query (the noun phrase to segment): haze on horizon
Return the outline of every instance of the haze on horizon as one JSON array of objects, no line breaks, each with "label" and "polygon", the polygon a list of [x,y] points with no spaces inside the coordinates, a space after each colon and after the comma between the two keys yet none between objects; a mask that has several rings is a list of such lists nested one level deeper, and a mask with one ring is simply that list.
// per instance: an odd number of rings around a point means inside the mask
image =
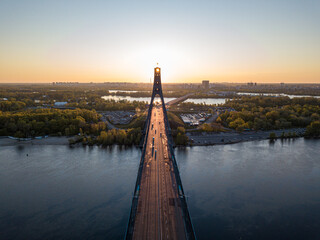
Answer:
[{"label": "haze on horizon", "polygon": [[320,1],[283,0],[243,1],[112,1],[50,1],[46,0],[32,1],[22,1],[9,0],[0,2],[0,83],[69,81],[88,82],[122,81],[131,82],[148,82],[153,75],[153,68],[158,61],[162,68],[163,82],[199,82],[205,79],[215,82],[249,82],[320,83]]}]

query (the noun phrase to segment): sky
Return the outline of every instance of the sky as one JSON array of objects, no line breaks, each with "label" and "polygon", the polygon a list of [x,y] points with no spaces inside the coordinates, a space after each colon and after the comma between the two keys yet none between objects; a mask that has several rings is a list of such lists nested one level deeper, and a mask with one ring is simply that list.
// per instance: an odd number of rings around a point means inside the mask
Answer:
[{"label": "sky", "polygon": [[0,82],[5,83],[24,82],[33,83],[61,81],[94,82],[149,82],[153,75],[153,69],[158,62],[162,70],[162,81],[185,83],[207,80],[211,82],[306,83],[320,83],[320,0],[233,0],[156,1],[92,0],[88,1],[76,0],[27,0],[0,0]]}]

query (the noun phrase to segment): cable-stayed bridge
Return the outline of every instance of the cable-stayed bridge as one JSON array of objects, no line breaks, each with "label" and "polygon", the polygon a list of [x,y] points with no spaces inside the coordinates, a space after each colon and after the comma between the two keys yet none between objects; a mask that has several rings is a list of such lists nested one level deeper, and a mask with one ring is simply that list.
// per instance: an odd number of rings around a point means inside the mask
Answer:
[{"label": "cable-stayed bridge", "polygon": [[[131,211],[126,234],[126,239],[195,239],[195,236],[188,209],[173,149],[173,141],[169,124],[166,107],[162,93],[161,78],[161,69],[157,66],[154,70],[154,84],[146,122],[144,130],[144,141],[142,149],[142,153],[132,202]],[[158,94],[161,99],[161,104],[158,105],[154,104],[154,99]]]}]

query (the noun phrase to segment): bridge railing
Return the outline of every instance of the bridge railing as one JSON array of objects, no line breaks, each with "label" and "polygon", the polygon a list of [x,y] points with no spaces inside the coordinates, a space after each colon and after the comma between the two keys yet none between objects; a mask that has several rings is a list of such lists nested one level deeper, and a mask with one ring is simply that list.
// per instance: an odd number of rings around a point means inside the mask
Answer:
[{"label": "bridge railing", "polygon": [[[174,144],[169,123],[166,110],[164,103],[163,96],[161,96],[162,100],[162,105],[164,113],[165,131],[167,136],[168,142],[168,152],[169,156],[173,163],[173,167],[175,176],[177,183],[177,191],[179,195],[184,222],[184,226],[187,239],[196,239],[194,229],[191,220],[187,205],[186,199],[184,193],[181,180],[180,175],[175,157],[173,149],[173,144]],[[139,198],[139,194],[142,174],[145,157],[148,136],[151,119],[152,106],[153,98],[151,98],[151,102],[149,107],[147,121],[144,132],[145,132],[144,143],[143,142],[142,153],[136,183],[133,197],[131,207],[127,228],[125,239],[128,240],[132,239],[134,230],[135,218],[137,210]]]},{"label": "bridge railing", "polygon": [[127,240],[131,240],[133,236],[134,229],[135,219],[136,214],[138,205],[141,179],[144,163],[146,150],[147,142],[149,132],[150,120],[151,119],[147,118],[146,129],[146,133],[144,139],[144,143],[142,149],[141,157],[139,166],[137,178],[135,186],[134,195],[133,195],[131,207],[130,214],[127,227],[125,239]]},{"label": "bridge railing", "polygon": [[[186,199],[185,197],[181,179],[174,152],[173,147],[174,143],[168,118],[167,113],[166,107],[164,106],[164,102],[163,97],[162,97],[164,117],[165,128],[168,141],[168,146],[167,144],[168,152],[169,156],[173,163],[173,167],[176,180],[177,184],[177,192],[178,192],[181,204],[181,208],[184,220],[184,226],[187,239],[196,239],[196,238],[193,226],[191,220],[187,205]],[[188,95],[187,95],[183,97],[188,97]]]},{"label": "bridge railing", "polygon": [[191,219],[187,205],[187,204],[181,180],[179,171],[175,157],[175,156],[172,144],[168,144],[168,152],[172,161],[173,165],[174,172],[177,184],[177,190],[181,203],[181,208],[184,220],[184,226],[186,234],[187,239],[191,240],[196,239],[196,238],[193,225]]}]

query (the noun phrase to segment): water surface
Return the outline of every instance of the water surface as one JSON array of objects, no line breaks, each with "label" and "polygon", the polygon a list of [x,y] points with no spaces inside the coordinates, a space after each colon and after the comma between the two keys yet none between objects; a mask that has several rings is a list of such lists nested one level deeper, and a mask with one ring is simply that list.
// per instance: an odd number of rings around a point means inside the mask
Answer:
[{"label": "water surface", "polygon": [[115,147],[103,149],[97,147],[87,148],[80,147],[70,148],[66,146],[29,146],[0,147],[1,158],[0,167],[0,239],[122,239],[125,232],[130,209],[131,197],[133,192],[140,155],[140,148],[123,148]]},{"label": "water surface", "polygon": [[177,149],[176,154],[185,192],[188,197],[189,208],[198,239],[320,239],[320,140],[311,140],[298,139],[293,141],[278,141],[271,145],[268,140],[253,142],[246,142],[237,144]]},{"label": "water surface", "polygon": [[[140,97],[122,96],[116,96],[108,95],[106,96],[102,96],[103,99],[108,100],[114,100],[116,101],[125,100],[133,102],[134,101],[145,102],[149,104],[151,99],[150,97]],[[168,98],[164,97],[164,101],[167,102],[168,102],[175,99],[176,98]],[[161,101],[160,97],[156,97],[154,101],[159,102]]]},{"label": "water surface", "polygon": [[[214,104],[218,105],[219,104],[223,104],[225,103],[227,98],[189,98],[183,102],[189,102],[199,104],[210,104],[210,105]],[[133,101],[137,101],[149,103],[150,99],[150,97],[141,97],[121,96],[115,96],[109,95],[107,96],[102,96],[103,99],[108,100],[113,100],[118,101],[122,100]],[[267,96],[288,96],[289,98],[310,97],[320,98],[320,96],[300,95],[277,94],[273,93],[256,93],[240,92],[242,93],[237,93],[237,95],[243,95],[258,96],[262,95]],[[168,102],[177,98],[172,98],[164,97],[164,102]],[[155,98],[155,102],[156,101],[160,102],[160,98]],[[126,92],[138,92],[136,91],[123,91]],[[118,91],[116,90],[110,90],[110,92],[114,91]]]},{"label": "water surface", "polygon": [[[189,209],[198,239],[320,239],[320,141],[299,139],[292,141],[277,141],[271,145],[269,141],[247,142],[231,145],[179,148],[175,150],[185,192],[188,197]],[[127,224],[140,156],[140,148],[122,148],[115,146],[111,148],[87,147],[75,147],[48,145],[44,146],[26,145],[0,147],[0,239],[123,239]]]},{"label": "water surface", "polygon": [[[140,97],[122,96],[115,96],[109,95],[107,96],[106,96],[101,97],[106,100],[113,100],[118,101],[122,100],[133,101],[147,102],[148,104],[150,101],[150,97]],[[203,103],[208,104],[221,104],[225,103],[226,99],[224,98],[206,98],[194,99],[190,98],[190,99],[185,100],[185,102],[190,102],[199,104]],[[166,103],[172,100],[177,99],[175,98],[164,97],[164,100]],[[156,96],[155,101],[160,102],[160,98]]]}]

